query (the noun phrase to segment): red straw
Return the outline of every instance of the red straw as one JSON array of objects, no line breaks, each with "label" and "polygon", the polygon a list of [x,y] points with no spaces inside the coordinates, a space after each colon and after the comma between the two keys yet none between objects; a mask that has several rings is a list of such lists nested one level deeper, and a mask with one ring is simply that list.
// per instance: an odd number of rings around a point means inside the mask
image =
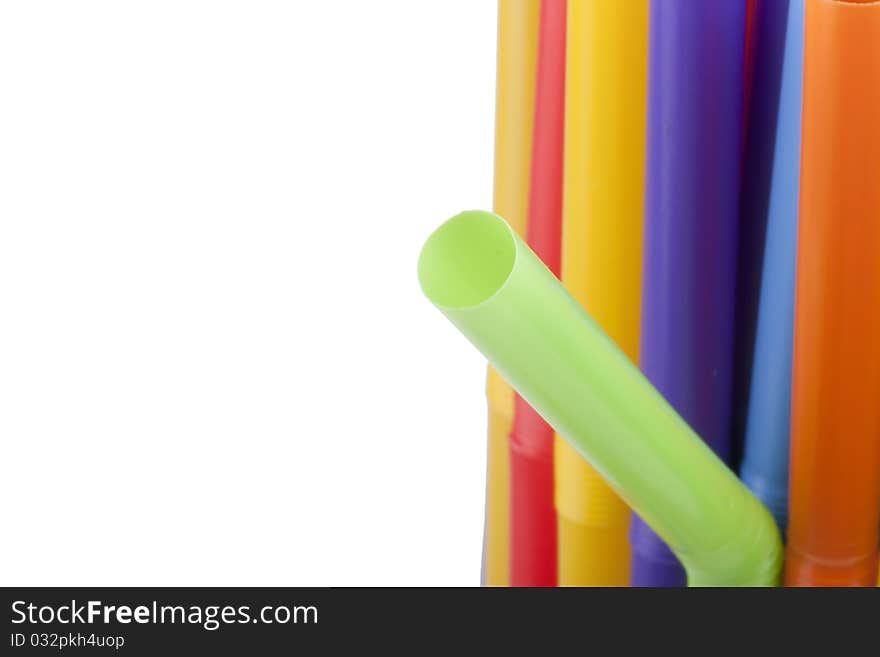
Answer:
[{"label": "red straw", "polygon": [[[566,11],[566,0],[542,0],[540,21],[527,239],[529,245],[558,278],[561,266],[562,197]],[[511,586],[555,586],[557,582],[557,532],[554,502],[553,457],[554,430],[517,394],[513,428],[510,438],[511,454]]]}]

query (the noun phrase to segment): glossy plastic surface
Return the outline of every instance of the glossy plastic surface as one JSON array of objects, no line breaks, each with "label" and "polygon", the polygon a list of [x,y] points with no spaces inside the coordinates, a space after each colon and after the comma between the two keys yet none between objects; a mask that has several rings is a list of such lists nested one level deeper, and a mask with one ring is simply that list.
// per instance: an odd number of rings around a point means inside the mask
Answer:
[{"label": "glossy plastic surface", "polygon": [[[570,2],[568,30],[562,280],[574,298],[578,300],[633,361],[638,358],[644,171],[648,12],[647,2]],[[597,472],[564,440],[556,438],[556,504],[559,517],[559,583],[568,586],[627,585],[629,568],[628,509]]]},{"label": "glossy plastic surface", "polygon": [[[650,30],[644,263],[640,363],[643,372],[678,412],[723,460],[729,458],[732,397],[739,201],[741,174],[746,2],[692,2],[688,0],[653,0],[650,4]],[[639,586],[684,585],[684,571],[680,569],[678,580],[670,575],[670,553],[639,518],[634,518],[631,534],[633,546],[633,584]]]},{"label": "glossy plastic surface", "polygon": [[456,216],[437,229],[426,243],[419,260],[419,278],[424,293],[542,415],[669,544],[686,567],[690,585],[775,585],[781,564],[781,542],[773,517],[704,443],[528,247],[498,215],[473,210]]},{"label": "glossy plastic surface", "polygon": [[806,9],[801,189],[794,337],[789,521],[785,582],[790,585],[872,586],[876,583],[880,513],[880,261],[880,4],[807,0]]}]

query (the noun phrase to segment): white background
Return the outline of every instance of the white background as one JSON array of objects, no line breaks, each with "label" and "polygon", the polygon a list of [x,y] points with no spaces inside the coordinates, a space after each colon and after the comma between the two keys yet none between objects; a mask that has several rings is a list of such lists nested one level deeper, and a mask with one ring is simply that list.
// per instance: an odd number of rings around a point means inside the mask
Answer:
[{"label": "white background", "polygon": [[415,270],[419,248],[432,229],[458,210],[491,207],[496,9],[491,0],[355,0],[326,2],[111,1],[99,2],[16,2],[0,7],[0,585],[475,585],[479,583],[485,458],[484,360],[419,293]]}]

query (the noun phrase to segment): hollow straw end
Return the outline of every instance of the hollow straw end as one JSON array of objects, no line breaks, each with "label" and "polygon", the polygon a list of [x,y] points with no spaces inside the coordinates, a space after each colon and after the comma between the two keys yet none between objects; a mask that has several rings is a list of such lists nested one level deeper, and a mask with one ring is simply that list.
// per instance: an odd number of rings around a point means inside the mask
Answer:
[{"label": "hollow straw end", "polygon": [[418,260],[418,277],[422,291],[431,302],[443,311],[473,307],[486,302],[501,288],[509,275],[516,259],[516,239],[512,228],[501,216],[480,209],[459,213],[442,224],[431,234],[423,247]]}]

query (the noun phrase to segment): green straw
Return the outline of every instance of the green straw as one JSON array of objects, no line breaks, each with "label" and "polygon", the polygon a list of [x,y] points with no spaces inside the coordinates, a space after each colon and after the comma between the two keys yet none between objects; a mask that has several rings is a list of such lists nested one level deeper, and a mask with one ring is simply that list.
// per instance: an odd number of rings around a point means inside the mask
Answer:
[{"label": "green straw", "polygon": [[431,235],[422,251],[418,267],[422,291],[485,356],[546,421],[606,478],[628,504],[665,540],[685,566],[690,586],[772,586],[778,583],[782,551],[780,537],[772,516],[680,417],[501,217],[488,212],[472,211],[454,216]]}]

